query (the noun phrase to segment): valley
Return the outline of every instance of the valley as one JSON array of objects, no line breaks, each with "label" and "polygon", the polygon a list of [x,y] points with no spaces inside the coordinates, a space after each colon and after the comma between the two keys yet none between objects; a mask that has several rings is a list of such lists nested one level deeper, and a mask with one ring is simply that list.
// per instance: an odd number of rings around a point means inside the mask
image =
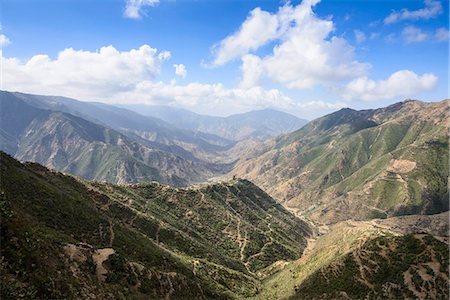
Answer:
[{"label": "valley", "polygon": [[[283,117],[269,110],[236,117],[243,123],[198,115],[175,118],[179,123],[170,123],[171,108],[157,108],[142,115],[126,108],[59,97],[1,92],[1,230],[2,297],[36,299],[60,298],[119,299],[294,299],[427,298],[448,299],[448,164],[448,100],[432,103],[408,100],[384,108],[360,111],[344,109],[304,124],[293,117],[278,123]],[[175,116],[186,112],[175,110]]]}]

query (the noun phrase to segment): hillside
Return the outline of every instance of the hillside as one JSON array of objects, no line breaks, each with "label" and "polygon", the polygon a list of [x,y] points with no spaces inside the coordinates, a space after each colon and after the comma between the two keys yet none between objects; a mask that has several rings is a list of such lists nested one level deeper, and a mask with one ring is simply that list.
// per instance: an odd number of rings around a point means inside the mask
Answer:
[{"label": "hillside", "polygon": [[4,93],[0,100],[1,114],[0,129],[2,140],[1,149],[23,161],[34,161],[59,170],[93,180],[104,180],[109,182],[120,183],[156,180],[160,182],[178,186],[203,181],[215,174],[220,173],[223,167],[196,159],[193,155],[179,149],[156,143],[152,143],[133,139],[115,130],[67,113],[41,109],[29,105],[10,93]]},{"label": "hillside", "polygon": [[448,299],[449,295],[449,262],[448,245],[430,235],[411,235],[398,237],[392,236],[383,236],[374,238],[366,242],[360,247],[329,265],[318,270],[297,288],[296,294],[288,299],[358,299],[365,298],[390,299],[405,299],[409,298],[424,299]]},{"label": "hillside", "polygon": [[448,246],[449,214],[447,213],[426,216],[414,215],[367,221],[345,221],[320,228],[321,235],[309,240],[308,247],[301,258],[292,262],[285,262],[283,266],[264,281],[260,293],[251,299],[364,299],[448,299]]},{"label": "hillside", "polygon": [[284,135],[270,141],[237,163],[230,174],[250,179],[287,207],[318,223],[332,223],[351,218],[359,220],[407,214],[430,214],[448,211],[448,193],[447,189],[448,173],[448,115],[449,99],[438,103],[425,103],[418,101],[406,101],[380,109],[359,111],[344,109],[313,121],[294,133]]},{"label": "hillside", "polygon": [[51,170],[34,163],[22,164],[2,152],[0,156],[1,164],[1,197],[0,201],[1,223],[1,292],[4,299],[23,297],[28,299],[61,298],[121,299],[125,298],[224,299],[249,297],[256,294],[260,287],[259,277],[266,267],[279,260],[291,260],[300,257],[306,244],[305,237],[312,235],[309,227],[284,209],[266,194],[250,182],[243,180],[184,189],[177,189],[155,183],[147,183],[122,186],[83,181]]},{"label": "hillside", "polygon": [[37,108],[67,113],[80,117],[93,123],[114,129],[132,138],[138,137],[143,140],[150,143],[170,146],[181,155],[188,153],[187,155],[195,154],[196,157],[202,159],[216,156],[215,152],[227,149],[233,145],[233,142],[215,135],[199,132],[190,131],[188,127],[184,127],[178,128],[160,119],[149,116],[145,116],[127,109],[101,103],[93,102],[84,102],[65,97],[36,95],[20,93],[12,93],[1,91],[1,96],[7,98],[13,96],[20,99],[29,105]]},{"label": "hillside", "polygon": [[266,139],[277,136],[277,135],[294,131],[305,125],[308,121],[296,117],[290,114],[271,109],[267,109],[232,115],[227,117],[220,117],[203,115],[197,114],[187,110],[165,106],[127,105],[122,106],[145,115],[161,119],[179,128],[189,129],[194,131],[216,135],[229,140],[240,141],[250,138]]}]

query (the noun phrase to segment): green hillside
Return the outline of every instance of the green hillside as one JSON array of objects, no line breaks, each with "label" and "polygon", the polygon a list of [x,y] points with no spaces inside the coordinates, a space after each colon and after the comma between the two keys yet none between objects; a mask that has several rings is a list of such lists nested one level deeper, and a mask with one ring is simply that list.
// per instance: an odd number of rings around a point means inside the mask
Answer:
[{"label": "green hillside", "polygon": [[205,162],[195,158],[192,154],[186,154],[186,151],[153,142],[143,142],[129,137],[115,130],[67,113],[41,109],[28,104],[11,93],[2,92],[0,100],[1,111],[0,132],[0,148],[22,161],[34,161],[55,169],[73,174],[91,180],[99,180],[117,183],[148,181],[154,180],[176,186],[185,186],[191,183],[204,181],[215,174],[222,172],[222,166]]},{"label": "green hillside", "polygon": [[313,121],[298,131],[278,138],[266,145],[265,149],[241,160],[230,173],[252,180],[289,208],[320,223],[335,222],[348,219],[350,216],[355,219],[366,219],[406,214],[431,214],[448,210],[447,180],[448,176],[448,128],[447,115],[449,100],[438,103],[425,103],[417,101],[409,101],[393,105],[383,109],[360,111],[345,109]]},{"label": "green hillside", "polygon": [[159,298],[240,298],[255,295],[259,289],[264,268],[279,260],[291,260],[300,257],[306,244],[305,237],[311,234],[310,229],[249,181],[238,181],[184,189],[175,189],[155,183],[148,183],[125,186],[82,181],[45,168],[35,163],[22,164],[1,152],[1,284],[2,299],[22,298],[33,299],[51,298],[138,299]]},{"label": "green hillside", "polygon": [[382,236],[369,240],[359,248],[317,271],[302,284],[296,288],[296,294],[288,299],[418,299],[448,299],[449,295],[449,260],[448,245],[430,235],[412,235],[399,236]]}]

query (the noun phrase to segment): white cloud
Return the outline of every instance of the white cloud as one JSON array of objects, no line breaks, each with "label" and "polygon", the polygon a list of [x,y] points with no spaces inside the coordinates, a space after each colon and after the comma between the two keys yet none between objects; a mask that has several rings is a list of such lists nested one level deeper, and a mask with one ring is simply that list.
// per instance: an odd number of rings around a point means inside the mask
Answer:
[{"label": "white cloud", "polygon": [[134,90],[125,92],[114,96],[117,100],[124,99],[131,99],[137,103],[160,104],[177,104],[186,107],[194,108],[203,107],[207,110],[213,111],[232,110],[248,107],[265,107],[269,106],[286,107],[291,107],[294,102],[280,91],[276,89],[266,90],[260,87],[255,87],[247,89],[241,88],[228,89],[221,84],[204,84],[195,82],[184,85],[178,85],[174,82],[167,84],[163,82],[141,81]]},{"label": "white cloud", "polygon": [[[128,51],[120,52],[112,46],[103,47],[96,52],[68,49],[61,51],[56,58],[52,59],[47,55],[36,55],[26,61],[22,62],[15,58],[6,58],[1,56],[3,67],[3,85],[1,89],[38,94],[67,96],[82,100],[93,100],[108,103],[140,103],[174,105],[185,107],[201,113],[227,115],[235,113],[270,107],[306,116],[310,118],[319,116],[324,113],[333,111],[336,107],[340,108],[343,104],[318,101],[297,102],[277,89],[265,89],[261,87],[226,88],[223,84],[204,84],[196,82],[184,85],[178,85],[174,79],[170,83],[158,82],[153,81],[160,72],[161,66],[170,56],[170,52],[160,52],[146,44],[139,48]],[[181,65],[177,65],[179,75],[184,74],[185,68]]]},{"label": "white cloud", "polygon": [[404,20],[419,20],[421,19],[426,20],[435,17],[443,12],[442,5],[440,1],[432,0],[424,0],[425,7],[417,10],[411,11],[407,9],[402,9],[400,12],[394,11],[388,16],[384,20],[384,24],[386,25],[398,22]]},{"label": "white cloud", "polygon": [[240,86],[244,88],[249,88],[257,85],[260,77],[261,77],[263,70],[261,64],[261,60],[258,56],[250,54],[242,56],[242,64],[241,69],[243,77],[241,81]]},{"label": "white cloud", "polygon": [[358,30],[354,30],[355,39],[357,43],[361,43],[365,41],[366,40],[366,36],[363,31]]},{"label": "white cloud", "polygon": [[127,98],[127,103],[143,103],[152,105],[159,104],[179,106],[201,113],[225,116],[231,114],[266,108],[273,108],[310,118],[316,117],[346,106],[346,104],[338,102],[332,103],[321,101],[312,101],[298,102],[289,97],[277,89],[265,89],[261,87],[241,88],[227,88],[221,84],[204,84],[196,82],[183,85],[178,85],[174,81],[169,84],[162,82],[143,81],[136,86],[135,90],[121,93],[115,95],[108,100],[121,103]]},{"label": "white cloud", "polygon": [[[260,47],[279,36],[280,26],[280,22],[277,17],[277,16],[261,10],[260,8],[256,8],[250,12],[250,14],[237,32],[227,37],[218,44],[213,47],[215,58],[212,64],[214,66],[219,66],[248,53],[249,51],[258,49]],[[281,8],[280,11],[285,9]]]},{"label": "white cloud", "polygon": [[429,37],[427,33],[424,32],[419,28],[412,26],[408,26],[404,28],[402,32],[402,36],[405,42],[409,44],[410,43],[415,43],[427,41]]},{"label": "white cloud", "polygon": [[397,99],[416,96],[419,93],[432,90],[436,87],[438,79],[434,74],[426,73],[420,76],[409,70],[402,70],[391,74],[387,80],[379,80],[377,81],[371,80],[366,77],[361,77],[354,80],[347,84],[344,88],[339,91],[342,97],[347,100],[352,100],[375,101]]},{"label": "white cloud", "polygon": [[61,51],[56,58],[52,59],[46,55],[35,55],[26,62],[22,62],[14,58],[2,58],[3,76],[3,88],[10,90],[16,90],[24,92],[62,95],[77,98],[96,98],[107,97],[117,92],[133,90],[139,82],[155,78],[159,74],[161,64],[170,57],[170,52],[160,52],[146,44],[137,49],[133,49],[129,51],[120,52],[112,46],[102,47],[98,52],[75,50],[71,48]]},{"label": "white cloud", "polygon": [[449,31],[445,28],[439,28],[434,32],[426,32],[414,26],[408,26],[403,29],[402,34],[403,39],[406,44],[417,43],[429,41],[440,42],[445,42],[449,40]]},{"label": "white cloud", "polygon": [[9,38],[3,34],[0,34],[0,47],[4,47],[9,45],[11,43]]},{"label": "white cloud", "polygon": [[140,19],[143,15],[145,15],[144,7],[147,6],[154,6],[158,4],[160,0],[127,0],[124,12],[124,16],[128,18],[136,19]]},{"label": "white cloud", "polygon": [[437,29],[434,35],[435,40],[439,42],[445,42],[449,40],[449,30],[448,30],[445,28],[441,28]]},{"label": "white cloud", "polygon": [[[326,85],[343,80],[352,79],[365,74],[370,65],[356,61],[354,57],[354,48],[343,38],[331,35],[334,30],[334,25],[332,21],[327,19],[321,19],[313,13],[312,8],[319,0],[305,0],[295,7],[288,3],[282,7],[274,14],[257,9],[253,10],[237,32],[224,39],[214,51],[215,59],[213,64],[221,65],[237,57],[242,57],[243,64],[241,68],[243,72],[242,86],[256,85],[260,76],[264,76],[273,81],[284,85],[290,88],[311,88],[319,84]],[[272,53],[264,57],[255,56],[245,56],[251,51],[255,51],[270,41],[276,41]]]},{"label": "white cloud", "polygon": [[175,69],[175,75],[176,75],[182,78],[186,78],[187,74],[187,70],[185,66],[186,65],[180,64],[174,64],[173,66]]}]

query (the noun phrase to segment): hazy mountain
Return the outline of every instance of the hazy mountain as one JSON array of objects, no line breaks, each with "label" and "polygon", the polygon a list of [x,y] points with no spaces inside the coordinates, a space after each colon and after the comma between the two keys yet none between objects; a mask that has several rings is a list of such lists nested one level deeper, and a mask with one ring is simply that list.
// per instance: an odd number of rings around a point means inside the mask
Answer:
[{"label": "hazy mountain", "polygon": [[307,238],[313,238],[311,229],[248,180],[237,180],[177,190],[154,182],[120,186],[85,181],[50,170],[35,163],[22,164],[2,152],[0,156],[1,195],[0,200],[1,261],[0,266],[0,291],[2,299],[54,299],[71,298],[110,299],[244,299],[309,299],[422,298],[447,299],[449,255],[445,237],[434,237],[433,234],[448,233],[448,214],[429,216],[407,216],[409,225],[414,217],[419,230],[430,234],[405,234],[401,225],[394,233],[388,224],[406,224],[399,218],[366,222],[343,222],[330,226],[304,251]]},{"label": "hazy mountain", "polygon": [[250,297],[257,294],[261,284],[259,279],[266,267],[280,260],[292,260],[300,256],[311,233],[308,227],[250,182],[242,180],[186,189],[175,189],[155,183],[120,186],[82,181],[45,168],[35,163],[22,164],[2,152],[0,156],[1,175],[0,222],[1,236],[0,291],[2,299],[20,298],[35,299],[87,298],[96,299],[142,299],[167,297],[178,299],[224,299]]},{"label": "hazy mountain", "polygon": [[10,93],[30,105],[38,108],[69,113],[95,123],[112,128],[132,137],[137,136],[151,142],[155,142],[172,146],[178,146],[203,158],[208,156],[205,153],[223,150],[233,145],[232,141],[210,134],[185,130],[189,128],[178,128],[160,119],[140,114],[127,109],[101,103],[91,102],[84,102],[69,98],[64,97],[35,95],[20,93],[15,93],[1,92],[6,98]]},{"label": "hazy mountain", "polygon": [[176,185],[185,185],[189,183],[203,181],[221,171],[220,166],[200,161],[188,153],[155,143],[140,143],[110,128],[99,125],[68,113],[39,109],[26,103],[11,93],[3,93],[0,99],[1,111],[1,131],[2,141],[1,148],[21,160],[35,161],[53,168],[89,179],[102,180],[119,183],[156,180],[160,182]]},{"label": "hazy mountain", "polygon": [[334,222],[351,218],[360,219],[417,213],[422,214],[437,213],[448,210],[448,115],[449,99],[438,103],[425,103],[417,101],[407,101],[379,109],[359,111],[344,109],[315,120],[296,132],[279,137],[269,142],[259,151],[253,152],[250,157],[240,160],[231,174],[251,179],[287,206],[319,223]]},{"label": "hazy mountain", "polygon": [[126,105],[128,106],[122,106],[146,115],[161,119],[178,127],[216,135],[231,140],[238,141],[253,137],[264,139],[276,136],[280,134],[294,131],[300,128],[307,123],[307,121],[296,117],[290,114],[271,109],[267,109],[232,115],[227,117],[217,117],[197,114],[188,110],[166,106]]}]

